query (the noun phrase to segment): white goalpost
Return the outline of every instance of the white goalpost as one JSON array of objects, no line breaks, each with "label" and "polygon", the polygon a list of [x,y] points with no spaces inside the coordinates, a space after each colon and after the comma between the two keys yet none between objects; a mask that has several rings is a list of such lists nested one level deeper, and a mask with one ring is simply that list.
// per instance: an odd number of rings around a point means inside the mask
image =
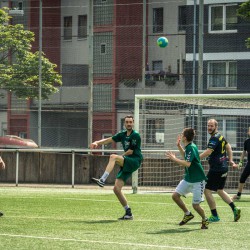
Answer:
[{"label": "white goalpost", "polygon": [[[135,95],[135,106],[134,110],[135,130],[139,131],[142,141],[142,148],[144,159],[142,166],[132,177],[132,186],[134,194],[139,190],[164,191],[173,189],[183,177],[184,169],[167,160],[165,156],[165,151],[169,150],[177,152],[176,141],[177,135],[180,134],[185,127],[193,127],[196,131],[195,141],[200,151],[205,150],[210,136],[207,132],[207,121],[212,118],[217,120],[219,125],[218,130],[227,140],[232,146],[234,161],[237,163],[243,148],[244,141],[247,139],[247,132],[250,125],[250,94],[197,94],[155,95]],[[233,190],[237,188],[242,169],[240,170],[230,168],[229,175],[227,181],[226,188]],[[244,188],[250,191],[250,182],[248,179]],[[203,165],[207,173],[208,165],[205,159]]]}]

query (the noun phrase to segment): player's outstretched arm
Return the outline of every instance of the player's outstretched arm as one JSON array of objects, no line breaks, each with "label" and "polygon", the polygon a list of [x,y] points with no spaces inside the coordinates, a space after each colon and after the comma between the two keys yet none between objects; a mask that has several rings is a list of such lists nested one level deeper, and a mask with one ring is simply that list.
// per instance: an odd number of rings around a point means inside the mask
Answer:
[{"label": "player's outstretched arm", "polygon": [[200,154],[200,159],[206,158],[213,152],[212,149],[208,148],[204,151],[204,152]]},{"label": "player's outstretched arm", "polygon": [[112,137],[110,137],[108,138],[102,139],[98,141],[95,141],[90,144],[90,149],[95,149],[99,147],[97,146],[104,145],[105,145],[113,142]]},{"label": "player's outstretched arm", "polygon": [[226,150],[229,162],[229,165],[235,168],[238,168],[238,166],[233,160],[233,154],[231,146],[228,142],[225,147],[226,147]]},{"label": "player's outstretched arm", "polygon": [[166,151],[165,156],[172,161],[178,164],[179,165],[183,166],[184,167],[190,167],[191,163],[192,162],[188,162],[184,160],[178,159],[173,152],[169,151]]}]

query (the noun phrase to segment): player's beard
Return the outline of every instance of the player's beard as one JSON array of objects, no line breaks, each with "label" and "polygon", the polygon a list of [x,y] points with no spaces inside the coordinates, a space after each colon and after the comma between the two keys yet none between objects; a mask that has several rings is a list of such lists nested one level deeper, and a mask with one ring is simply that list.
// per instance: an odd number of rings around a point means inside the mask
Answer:
[{"label": "player's beard", "polygon": [[126,126],[126,130],[129,132],[133,131],[132,130],[132,126]]},{"label": "player's beard", "polygon": [[215,129],[211,132],[208,133],[211,135],[211,136],[215,134],[216,133],[216,129]]}]

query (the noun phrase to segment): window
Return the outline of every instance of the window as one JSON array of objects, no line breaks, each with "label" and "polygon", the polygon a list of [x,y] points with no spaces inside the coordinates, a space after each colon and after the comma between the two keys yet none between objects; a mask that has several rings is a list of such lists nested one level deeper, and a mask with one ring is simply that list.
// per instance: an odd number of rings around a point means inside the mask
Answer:
[{"label": "window", "polygon": [[178,78],[182,77],[183,78],[185,74],[185,72],[186,62],[184,58],[182,61],[179,59],[177,61],[177,72]]},{"label": "window", "polygon": [[112,84],[107,84],[103,83],[105,84],[94,84],[93,91],[93,111],[96,112],[111,112],[112,110]]},{"label": "window", "polygon": [[[112,143],[104,145],[102,145],[102,150],[108,150],[112,148]],[[112,137],[112,134],[110,134],[106,133],[108,134],[103,134],[102,137],[102,139],[106,139],[107,138]],[[102,155],[108,155],[111,153],[107,152],[102,152]]]},{"label": "window", "polygon": [[236,32],[237,30],[237,20],[238,22],[237,15],[237,10],[238,6],[236,5],[219,5],[217,6],[210,6],[209,23],[210,21],[209,27],[209,31],[212,32]]},{"label": "window", "polygon": [[208,65],[208,88],[236,88],[237,84],[237,62],[231,61],[228,61],[224,62],[209,62]]},{"label": "window", "polygon": [[64,40],[72,40],[72,16],[67,16],[69,17],[64,17]]},{"label": "window", "polygon": [[78,39],[85,38],[87,37],[87,15],[79,15],[78,18]]},{"label": "window", "polygon": [[101,44],[100,51],[101,54],[106,54],[106,44]]},{"label": "window", "polygon": [[12,1],[11,4],[11,9],[23,10],[23,2],[21,1]]},{"label": "window", "polygon": [[163,31],[163,8],[153,8],[153,33],[162,33]]},{"label": "window", "polygon": [[187,21],[187,11],[186,6],[179,6],[178,15],[178,25],[179,31],[184,30],[186,29]]},{"label": "window", "polygon": [[158,70],[163,70],[163,68],[162,61],[152,61],[152,69],[153,71]]},{"label": "window", "polygon": [[74,64],[63,64],[62,67],[62,76],[63,86],[81,86],[88,85],[88,65]]},{"label": "window", "polygon": [[1,132],[1,136],[4,136],[8,134],[7,131],[8,131],[7,126],[7,122],[2,122],[1,125],[1,130],[2,128]]},{"label": "window", "polygon": [[124,130],[125,128],[124,123],[125,125],[125,118],[121,118],[120,122],[121,120],[121,124],[119,125],[121,125],[120,130]]},{"label": "window", "polygon": [[153,143],[160,144],[164,144],[164,118],[159,118],[155,119],[154,118],[150,119],[147,119],[146,122],[146,135],[147,133],[146,143]]},{"label": "window", "polygon": [[[237,123],[236,119],[224,118],[217,117],[215,118],[213,117],[209,119],[216,119],[218,123],[218,129],[219,133],[221,133],[230,144],[232,147],[236,147],[237,142],[236,138],[237,140],[236,134],[237,136]],[[209,141],[210,136],[209,133],[207,138]]]}]

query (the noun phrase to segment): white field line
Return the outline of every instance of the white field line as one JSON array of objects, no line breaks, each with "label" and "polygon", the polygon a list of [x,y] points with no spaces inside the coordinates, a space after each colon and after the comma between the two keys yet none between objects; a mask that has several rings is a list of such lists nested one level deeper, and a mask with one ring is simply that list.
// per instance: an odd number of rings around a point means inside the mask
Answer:
[{"label": "white field line", "polygon": [[20,238],[39,239],[43,240],[62,241],[80,242],[91,243],[95,243],[104,245],[105,244],[109,244],[121,246],[131,246],[136,247],[155,248],[153,249],[160,248],[171,249],[175,249],[196,250],[208,250],[206,249],[197,248],[185,247],[177,247],[165,245],[144,244],[142,243],[133,243],[123,242],[107,241],[89,240],[79,239],[67,238],[51,237],[39,236],[25,235],[5,234],[0,234],[0,236],[10,237],[15,238]]},{"label": "white field line", "polygon": [[[115,200],[95,199],[85,198],[69,198],[71,197],[65,198],[59,198],[51,197],[47,199],[51,199],[64,200],[83,201],[100,202],[105,202],[116,203],[119,201]],[[170,203],[166,202],[150,202],[144,201],[146,202],[140,201],[141,202],[133,201],[129,201],[129,203],[138,204],[149,204],[158,205],[171,206],[175,206],[177,205],[173,202]],[[34,199],[47,198],[46,196],[42,196],[26,197],[20,196],[22,197],[17,196],[14,198],[29,199]],[[240,202],[238,202],[236,203],[237,207],[238,207],[246,209],[250,209],[250,207],[248,206],[241,206]],[[218,208],[228,208],[228,205],[224,204],[226,205],[217,205]],[[203,206],[203,204],[205,205],[207,203],[202,203]],[[191,202],[190,200],[190,204],[191,206]],[[185,198],[184,201],[185,203]]]}]

